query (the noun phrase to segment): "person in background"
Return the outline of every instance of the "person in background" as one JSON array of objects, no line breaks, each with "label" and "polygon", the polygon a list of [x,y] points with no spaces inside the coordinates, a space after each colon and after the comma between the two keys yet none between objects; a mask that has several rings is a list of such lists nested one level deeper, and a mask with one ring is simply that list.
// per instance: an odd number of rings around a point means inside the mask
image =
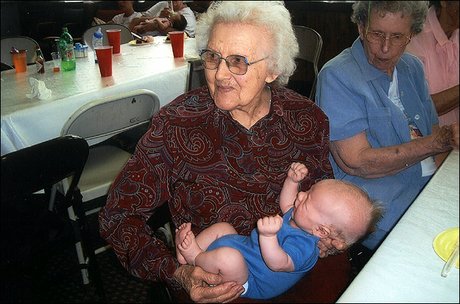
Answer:
[{"label": "person in background", "polygon": [[160,14],[164,11],[166,12],[171,4],[170,5],[171,1],[159,1],[147,10],[146,11],[142,13],[143,17],[149,17],[147,18],[156,17],[167,17],[167,15],[162,15]]},{"label": "person in background", "polygon": [[113,23],[121,24],[129,28],[129,25],[131,21],[135,18],[141,17],[142,13],[134,11],[133,5],[135,1],[117,1],[118,5],[121,10],[123,10],[123,13],[114,16],[111,21]]},{"label": "person in background", "polygon": [[280,195],[280,208],[283,215],[267,216],[257,221],[257,228],[253,229],[250,236],[239,235],[231,224],[224,222],[213,224],[195,237],[191,229],[191,223],[183,223],[176,231],[176,249],[178,261],[182,264],[196,265],[207,271],[222,275],[224,281],[235,281],[244,286],[245,290],[241,297],[256,299],[270,299],[279,295],[288,290],[314,266],[319,257],[319,250],[316,245],[319,239],[333,238],[350,246],[370,231],[381,216],[382,210],[374,204],[366,193],[353,184],[335,179],[322,180],[315,184],[306,192],[298,192],[299,183],[309,172],[303,163],[293,163],[290,167]]},{"label": "person in background", "polygon": [[186,18],[179,13],[174,13],[168,18],[159,17],[155,17],[150,19],[147,19],[139,24],[133,27],[133,31],[139,34],[146,34],[149,30],[148,34],[152,36],[162,35],[166,35],[170,31],[182,31],[186,28],[187,24]]},{"label": "person in background", "polygon": [[133,7],[134,3],[134,1],[117,1],[117,2],[119,9],[123,11],[123,13],[115,15],[110,21],[106,22],[96,17],[93,18],[92,26],[100,24],[111,23],[120,24],[128,27],[131,31],[130,24],[134,19],[142,17],[142,13],[138,12],[135,11]]},{"label": "person in background", "polygon": [[386,214],[378,224],[377,230],[365,238],[361,243],[363,247],[355,253],[369,257],[378,246],[429,180],[445,156],[445,152],[458,147],[458,124],[439,127],[436,111],[425,81],[422,63],[414,56],[404,52],[412,36],[418,33],[422,30],[428,8],[427,1],[358,1],[353,4],[352,21],[357,24],[359,35],[353,44],[323,66],[318,76],[316,101],[328,116],[330,123],[330,156],[335,178],[350,181],[363,189],[374,199],[383,202]]},{"label": "person in background", "polygon": [[[142,17],[133,19],[130,24],[129,28],[139,33],[150,34],[157,30],[153,22],[147,22],[156,17],[168,18],[172,17],[178,13],[183,16],[187,20],[187,24],[184,30],[189,37],[195,37],[196,18],[192,10],[182,1],[172,1],[172,8],[169,7],[168,1],[161,1],[156,4],[142,14]],[[171,27],[163,31],[166,32],[177,30],[179,30],[175,28]]]},{"label": "person in background", "polygon": [[[223,282],[221,276],[190,265],[182,265],[161,239],[155,236],[148,220],[166,203],[170,211],[173,228],[189,221],[195,234],[217,222],[229,222],[239,234],[248,235],[255,226],[259,218],[280,214],[279,196],[288,169],[292,162],[302,162],[308,166],[309,174],[300,184],[299,191],[306,191],[319,180],[334,178],[329,159],[329,121],[323,111],[309,99],[285,87],[295,68],[295,58],[299,49],[292,25],[290,13],[281,1],[223,1],[210,6],[197,22],[197,48],[201,50],[201,58],[204,65],[207,85],[185,93],[161,108],[152,118],[150,128],[139,141],[133,154],[110,187],[106,203],[99,213],[100,234],[111,245],[121,264],[133,275],[142,279],[166,283],[170,294],[178,301],[215,302],[228,302],[239,297],[244,290],[242,285],[235,282]],[[342,243],[318,241],[321,257],[345,249]]]},{"label": "person in background", "polygon": [[417,56],[423,62],[425,71],[425,77],[428,83],[429,91],[434,102],[439,116],[439,125],[448,125],[459,121],[459,11],[459,1],[431,1],[423,31],[413,37],[407,47],[407,51]]}]

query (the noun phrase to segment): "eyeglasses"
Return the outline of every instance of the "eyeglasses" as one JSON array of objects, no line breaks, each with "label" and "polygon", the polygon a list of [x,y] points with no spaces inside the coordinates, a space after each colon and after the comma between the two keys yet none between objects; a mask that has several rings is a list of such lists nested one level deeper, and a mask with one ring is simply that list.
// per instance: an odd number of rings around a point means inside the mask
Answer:
[{"label": "eyeglasses", "polygon": [[219,54],[211,50],[205,49],[200,52],[200,56],[203,63],[204,68],[212,70],[216,69],[219,65],[221,60],[225,61],[230,72],[237,75],[242,75],[246,74],[248,67],[249,66],[256,63],[261,61],[269,57],[267,57],[251,62],[249,62],[247,58],[243,56],[239,55],[230,55],[224,58]]},{"label": "eyeglasses", "polygon": [[385,33],[373,31],[367,31],[365,36],[368,42],[375,44],[379,43],[381,44],[385,43],[386,40],[389,40],[390,45],[395,46],[399,46],[399,47],[407,45],[410,41],[412,37],[401,34],[393,34],[388,37],[387,38]]}]

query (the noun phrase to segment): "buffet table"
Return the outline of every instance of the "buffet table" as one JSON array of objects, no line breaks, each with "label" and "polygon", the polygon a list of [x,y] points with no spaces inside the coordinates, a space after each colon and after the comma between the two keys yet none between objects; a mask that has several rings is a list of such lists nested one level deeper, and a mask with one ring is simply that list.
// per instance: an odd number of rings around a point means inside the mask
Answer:
[{"label": "buffet table", "polygon": [[338,300],[339,303],[379,302],[394,303],[401,302],[424,303],[437,303],[459,302],[459,270],[454,266],[447,277],[441,277],[441,271],[445,262],[438,256],[433,247],[433,241],[439,233],[451,228],[458,228],[459,224],[459,151],[452,151],[448,157],[369,261]]},{"label": "buffet table", "polygon": [[[60,136],[61,129],[68,118],[79,108],[89,102],[106,97],[137,89],[149,89],[159,96],[161,106],[165,105],[181,94],[185,92],[188,74],[188,64],[186,58],[197,56],[195,39],[189,38],[185,40],[185,58],[174,58],[172,52],[170,43],[165,42],[165,37],[155,37],[155,43],[143,45],[127,44],[121,45],[121,53],[113,56],[113,73],[111,77],[101,78],[98,65],[94,63],[94,56],[92,51],[88,51],[88,57],[78,58],[76,70],[72,71],[53,73],[53,62],[46,62],[45,69],[45,74],[37,74],[34,66],[28,66],[28,71],[24,73],[15,73],[15,69],[1,72],[1,151],[2,155]],[[52,93],[50,99],[29,98],[25,95],[31,92],[31,85],[29,81],[31,77],[44,82],[46,86]]]}]

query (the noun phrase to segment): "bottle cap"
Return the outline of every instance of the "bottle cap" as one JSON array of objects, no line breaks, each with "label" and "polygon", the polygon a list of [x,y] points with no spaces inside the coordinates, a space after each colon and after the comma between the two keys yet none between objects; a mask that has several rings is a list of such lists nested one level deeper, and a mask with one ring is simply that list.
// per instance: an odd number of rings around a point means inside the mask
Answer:
[{"label": "bottle cap", "polygon": [[101,28],[98,28],[98,30],[94,32],[94,37],[98,38],[102,38],[103,36],[102,31],[101,33]]}]

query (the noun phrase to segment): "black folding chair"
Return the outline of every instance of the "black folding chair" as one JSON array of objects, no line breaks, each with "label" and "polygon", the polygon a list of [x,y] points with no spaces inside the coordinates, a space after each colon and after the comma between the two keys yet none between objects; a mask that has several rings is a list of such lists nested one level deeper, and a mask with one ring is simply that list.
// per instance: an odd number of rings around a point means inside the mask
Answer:
[{"label": "black folding chair", "polygon": [[191,90],[202,86],[206,84],[206,80],[205,76],[204,67],[200,58],[193,58],[187,60],[189,64],[189,73],[187,82],[187,86],[186,90],[187,92]]},{"label": "black folding chair", "polygon": [[[38,295],[29,293],[37,290],[37,286],[41,286],[49,256],[54,248],[59,248],[55,242],[66,240],[56,237],[70,220],[77,252],[83,252],[83,256],[78,256],[81,272],[87,272],[97,292],[101,302],[105,302],[105,295],[97,263],[91,241],[88,235],[85,213],[82,207],[81,195],[77,185],[88,156],[89,147],[85,139],[71,135],[67,135],[4,155],[1,159],[1,221],[0,244],[2,288],[2,302],[28,302],[32,296],[35,300]],[[72,177],[72,181],[68,189],[54,206],[56,210],[49,210],[51,188],[57,183],[68,177]],[[60,216],[59,210],[67,212],[67,216]]]}]

